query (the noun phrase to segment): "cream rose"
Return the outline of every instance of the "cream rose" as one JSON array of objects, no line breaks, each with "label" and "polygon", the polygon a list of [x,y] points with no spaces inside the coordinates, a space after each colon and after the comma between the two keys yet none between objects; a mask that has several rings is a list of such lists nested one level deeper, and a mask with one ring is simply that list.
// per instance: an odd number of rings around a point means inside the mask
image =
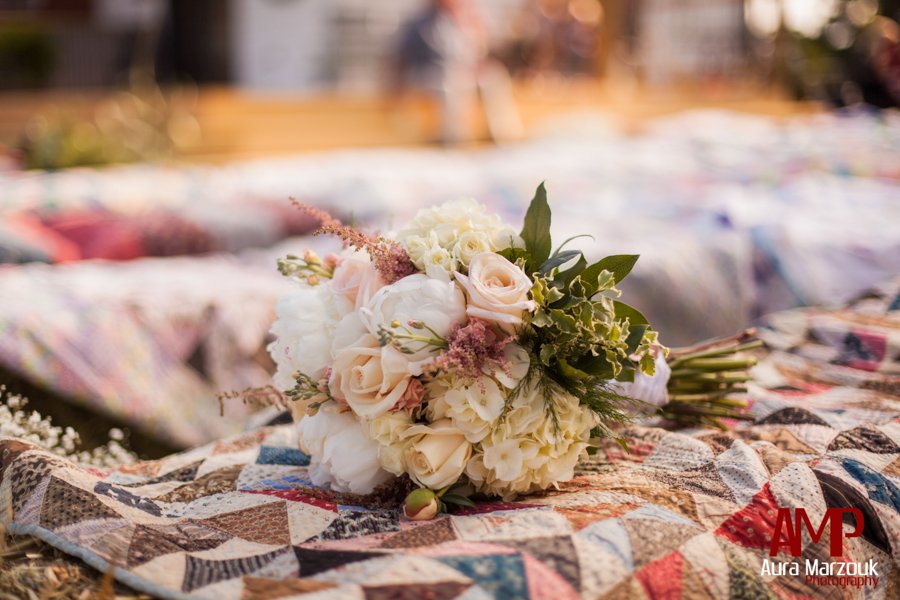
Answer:
[{"label": "cream rose", "polygon": [[459,273],[454,274],[465,290],[469,300],[466,310],[468,315],[497,323],[504,330],[511,331],[522,322],[524,313],[535,311],[536,305],[528,296],[533,283],[522,270],[499,254],[483,253],[474,257],[470,263],[468,277]]},{"label": "cream rose", "polygon": [[462,474],[472,454],[472,446],[461,432],[446,418],[427,425],[414,425],[403,434],[409,441],[404,453],[407,471],[411,478],[421,485],[433,490],[439,490],[456,482]]},{"label": "cream rose", "polygon": [[373,270],[369,256],[364,252],[357,251],[347,256],[341,257],[339,263],[335,268],[329,283],[332,291],[337,295],[343,296],[350,302],[355,304],[359,291],[360,285],[368,270]]},{"label": "cream rose", "polygon": [[329,382],[330,391],[334,397],[344,401],[360,417],[375,418],[392,409],[404,395],[411,378],[408,368],[408,361],[400,352],[389,346],[381,347],[377,339],[369,334],[365,334],[353,344],[336,353]]}]

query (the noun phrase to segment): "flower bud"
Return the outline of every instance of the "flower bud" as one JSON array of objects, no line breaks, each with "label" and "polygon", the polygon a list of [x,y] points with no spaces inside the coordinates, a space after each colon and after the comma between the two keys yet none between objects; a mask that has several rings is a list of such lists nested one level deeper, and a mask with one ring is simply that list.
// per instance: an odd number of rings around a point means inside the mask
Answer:
[{"label": "flower bud", "polygon": [[404,515],[409,519],[414,520],[429,520],[435,517],[440,510],[440,501],[433,491],[425,488],[421,488],[413,491],[406,497],[403,506]]}]

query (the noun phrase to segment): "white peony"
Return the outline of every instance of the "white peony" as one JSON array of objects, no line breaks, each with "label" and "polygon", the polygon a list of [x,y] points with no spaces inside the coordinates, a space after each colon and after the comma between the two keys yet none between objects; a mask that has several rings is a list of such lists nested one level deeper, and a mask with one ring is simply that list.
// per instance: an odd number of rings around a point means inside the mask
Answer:
[{"label": "white peony", "polygon": [[506,331],[511,331],[523,322],[524,314],[535,311],[536,303],[528,297],[533,284],[528,276],[517,266],[498,254],[490,253],[483,253],[474,257],[470,264],[468,276],[458,273],[454,274],[465,290],[468,298],[467,315],[493,322]]},{"label": "white peony", "polygon": [[[398,322],[405,327],[409,321],[422,321],[438,335],[445,338],[450,332],[454,324],[466,321],[464,295],[455,282],[438,280],[423,274],[416,274],[404,278],[390,285],[381,288],[359,312],[360,319],[371,335],[378,337],[381,327],[392,328],[392,323]],[[438,352],[436,347],[410,341],[409,345],[414,352],[405,355],[410,364],[410,372],[414,375],[420,375],[425,364],[435,357]]]},{"label": "white peony", "polygon": [[391,346],[380,346],[378,339],[366,332],[355,343],[335,353],[329,384],[332,396],[345,402],[358,416],[372,418],[380,416],[395,407],[403,396],[410,382],[409,363],[407,357]]},{"label": "white peony", "polygon": [[[417,268],[428,273],[428,268],[447,267],[447,272],[459,268],[467,269],[471,260],[476,254],[484,252],[496,252],[512,246],[520,247],[524,244],[513,228],[503,223],[498,215],[488,213],[485,206],[471,199],[465,199],[448,202],[439,206],[421,210],[407,228],[397,233],[397,239],[406,249]],[[449,252],[453,259],[452,263],[436,262],[435,245]]]},{"label": "white peony", "polygon": [[309,286],[304,284],[295,291],[281,298],[275,306],[276,320],[269,331],[277,337],[267,348],[277,367],[274,379],[276,386],[284,390],[293,388],[295,384],[292,374],[298,371],[316,380],[322,378],[331,361],[331,348],[334,331],[340,319],[352,311],[353,305],[345,297],[333,294],[326,285]]},{"label": "white peony", "polygon": [[311,481],[317,486],[329,486],[333,491],[361,494],[371,493],[377,486],[389,480],[393,475],[380,468],[377,444],[366,436],[361,423],[349,412],[341,412],[338,406],[331,402],[321,408],[315,415],[304,418],[297,425],[300,446],[311,458],[309,473]]}]

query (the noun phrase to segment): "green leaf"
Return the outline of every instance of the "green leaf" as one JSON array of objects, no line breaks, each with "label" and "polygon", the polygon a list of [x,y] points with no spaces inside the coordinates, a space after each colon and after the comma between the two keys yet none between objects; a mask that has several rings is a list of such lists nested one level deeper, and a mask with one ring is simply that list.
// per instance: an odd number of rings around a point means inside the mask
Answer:
[{"label": "green leaf", "polygon": [[470,507],[474,507],[475,503],[470,499],[464,496],[457,494],[450,493],[442,495],[441,499],[444,503],[461,506]]},{"label": "green leaf", "polygon": [[541,265],[539,271],[545,275],[550,272],[553,268],[558,267],[570,261],[577,256],[583,254],[579,251],[575,250],[571,250],[555,254]]},{"label": "green leaf", "polygon": [[613,302],[615,309],[615,315],[617,319],[623,319],[628,318],[632,326],[637,325],[649,325],[649,322],[645,316],[638,310],[624,303],[614,300]]},{"label": "green leaf", "polygon": [[541,347],[541,349],[539,353],[539,357],[542,363],[546,366],[550,366],[554,357],[556,353],[556,349],[551,345],[546,345]]},{"label": "green leaf", "polygon": [[604,356],[586,356],[576,363],[577,368],[582,371],[587,373],[595,378],[607,379],[612,378],[613,370],[610,364]]},{"label": "green leaf", "polygon": [[603,270],[607,270],[613,273],[616,283],[619,283],[631,272],[640,255],[613,255],[604,258],[597,262],[587,267],[582,274],[582,279],[589,285],[596,281],[598,277]]},{"label": "green leaf", "polygon": [[630,355],[634,353],[638,348],[646,332],[649,328],[649,325],[639,324],[641,325],[633,325],[630,327],[629,334],[626,340],[627,352]]},{"label": "green leaf", "polygon": [[552,243],[550,234],[551,218],[551,211],[547,199],[546,190],[543,181],[538,187],[526,213],[524,225],[520,235],[530,256],[528,267],[531,272],[535,270],[547,260],[551,253]]},{"label": "green leaf", "polygon": [[549,312],[550,318],[552,319],[553,323],[560,331],[568,333],[573,333],[577,331],[578,323],[574,317],[561,310],[555,309],[551,309]]},{"label": "green leaf", "polygon": [[616,381],[625,382],[634,382],[635,373],[634,368],[627,367],[622,370],[616,378]]},{"label": "green leaf", "polygon": [[587,264],[583,254],[574,265],[568,269],[559,273],[553,282],[560,284],[563,289],[567,289],[571,282],[584,271]]},{"label": "green leaf", "polygon": [[509,247],[497,252],[502,256],[514,264],[520,259],[524,259],[527,263],[530,259],[530,254],[526,249],[517,247]]},{"label": "green leaf", "polygon": [[570,365],[563,359],[559,359],[558,362],[559,371],[566,379],[575,380],[581,380],[590,379],[591,375]]}]

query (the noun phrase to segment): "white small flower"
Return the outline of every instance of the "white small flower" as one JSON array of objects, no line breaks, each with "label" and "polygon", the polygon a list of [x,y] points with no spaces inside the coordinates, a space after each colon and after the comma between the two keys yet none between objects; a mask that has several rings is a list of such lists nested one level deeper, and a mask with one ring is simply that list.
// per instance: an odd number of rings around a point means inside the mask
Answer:
[{"label": "white small flower", "polygon": [[520,447],[520,440],[514,439],[507,439],[496,444],[485,447],[483,462],[485,468],[493,470],[494,476],[498,479],[512,482],[516,480],[522,475],[523,465],[523,453]]},{"label": "white small flower", "polygon": [[500,368],[496,368],[491,372],[486,374],[491,375],[506,388],[511,389],[515,388],[521,380],[527,375],[530,365],[531,360],[527,351],[521,346],[514,343],[510,343],[505,346],[503,350],[504,356],[506,360],[506,369]]},{"label": "white small flower", "polygon": [[501,392],[499,386],[491,378],[484,377],[468,385],[458,385],[448,390],[441,399],[441,403],[436,410],[443,410],[444,415],[450,418],[455,426],[473,443],[479,442],[487,436],[493,425],[502,413],[505,402],[505,394]]}]

